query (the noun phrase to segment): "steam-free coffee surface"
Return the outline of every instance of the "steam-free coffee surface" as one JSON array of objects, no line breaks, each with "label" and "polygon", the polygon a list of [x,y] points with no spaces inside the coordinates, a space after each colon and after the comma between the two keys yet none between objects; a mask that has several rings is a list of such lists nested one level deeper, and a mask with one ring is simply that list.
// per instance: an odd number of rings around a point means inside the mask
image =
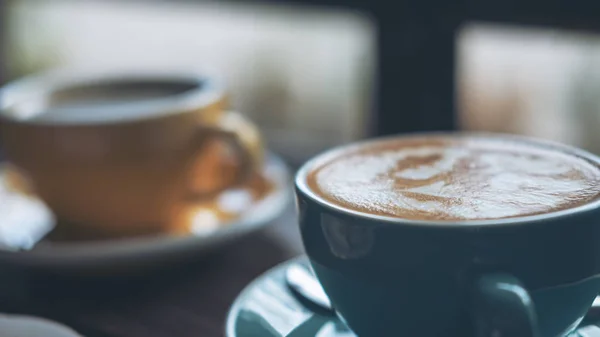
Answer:
[{"label": "steam-free coffee surface", "polygon": [[[196,84],[184,82],[152,81],[136,81],[123,80],[119,81],[107,81],[76,86],[41,94],[36,92],[10,103],[3,116],[22,121],[31,121],[44,124],[83,123],[117,122],[147,118],[157,114],[152,111],[157,109],[157,100],[179,98],[193,90],[200,89]],[[166,114],[178,112],[179,110],[171,108],[160,114]]]},{"label": "steam-free coffee surface", "polygon": [[597,198],[600,192],[600,170],[597,165],[582,157],[553,146],[506,137],[478,136],[428,136],[422,137],[397,138],[363,145],[345,151],[312,169],[307,178],[308,186],[318,195],[330,202],[345,208],[367,213],[409,219],[436,220],[477,220],[505,218],[547,213],[574,207],[587,203]]}]

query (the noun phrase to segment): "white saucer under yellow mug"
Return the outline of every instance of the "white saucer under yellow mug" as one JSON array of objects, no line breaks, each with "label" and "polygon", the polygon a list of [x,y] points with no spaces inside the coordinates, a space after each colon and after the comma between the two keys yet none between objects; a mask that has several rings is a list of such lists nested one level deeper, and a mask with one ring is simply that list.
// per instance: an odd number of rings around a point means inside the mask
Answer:
[{"label": "white saucer under yellow mug", "polygon": [[[47,268],[54,271],[83,272],[103,272],[115,270],[133,272],[146,267],[156,267],[184,257],[194,256],[198,258],[277,221],[291,203],[291,181],[289,169],[279,157],[271,154],[267,156],[262,173],[272,183],[272,189],[259,199],[253,199],[249,191],[242,188],[235,188],[224,191],[215,197],[209,208],[202,204],[195,208],[188,209],[186,231],[150,236],[94,241],[50,241],[49,234],[55,229],[56,218],[50,209],[38,198],[33,194],[24,193],[7,186],[5,171],[0,167],[0,263],[36,268]],[[219,218],[219,213],[215,213],[215,207],[234,215],[230,218]]]}]

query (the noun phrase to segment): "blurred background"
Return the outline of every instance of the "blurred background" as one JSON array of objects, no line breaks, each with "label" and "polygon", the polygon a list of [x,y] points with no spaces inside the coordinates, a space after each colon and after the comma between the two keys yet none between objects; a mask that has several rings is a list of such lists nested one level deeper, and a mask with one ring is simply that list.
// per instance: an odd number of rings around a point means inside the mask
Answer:
[{"label": "blurred background", "polygon": [[49,1],[13,0],[5,2],[6,35],[4,45],[5,73],[8,80],[53,67],[68,67],[102,69],[132,68],[195,71],[207,72],[225,81],[234,107],[246,114],[259,125],[273,150],[284,155],[292,162],[299,162],[325,148],[361,137],[364,133],[361,120],[369,110],[373,57],[374,27],[365,15],[350,11],[298,6],[249,5],[240,3],[172,1],[167,2],[117,1]]},{"label": "blurred background", "polygon": [[[106,68],[127,68],[194,69],[216,74],[226,81],[234,107],[250,116],[261,127],[272,149],[281,154],[293,164],[298,164],[321,150],[367,136],[425,129],[462,129],[526,134],[566,142],[600,153],[600,100],[596,99],[600,84],[600,37],[585,30],[566,30],[555,28],[553,20],[562,25],[562,19],[541,15],[551,23],[542,27],[492,23],[463,22],[452,10],[446,14],[446,21],[441,23],[430,17],[397,27],[375,15],[367,6],[307,6],[300,2],[283,5],[277,2],[165,1],[67,1],[2,0],[1,80],[5,81],[43,70],[57,67]],[[441,33],[438,47],[421,47],[418,40],[429,32]],[[410,65],[410,57],[426,59],[420,65]],[[565,13],[565,20],[578,11],[585,12],[585,8]],[[412,39],[402,39],[407,27]],[[456,47],[446,47],[449,36]],[[482,6],[490,13],[496,10],[492,6]],[[510,14],[520,18],[518,9]],[[436,63],[434,53],[443,61]]]}]

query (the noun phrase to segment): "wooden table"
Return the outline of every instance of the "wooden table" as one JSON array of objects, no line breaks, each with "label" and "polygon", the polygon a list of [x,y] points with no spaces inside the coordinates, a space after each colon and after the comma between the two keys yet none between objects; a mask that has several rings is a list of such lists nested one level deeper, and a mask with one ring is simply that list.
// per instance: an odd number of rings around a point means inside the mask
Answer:
[{"label": "wooden table", "polygon": [[0,272],[0,312],[23,313],[46,317],[68,325],[87,337],[224,337],[224,326],[227,310],[237,295],[251,280],[278,263],[300,254],[302,250],[296,226],[294,210],[290,207],[281,219],[268,228],[205,258],[147,274],[125,279],[116,277],[102,278],[68,277],[57,275],[9,272]]}]

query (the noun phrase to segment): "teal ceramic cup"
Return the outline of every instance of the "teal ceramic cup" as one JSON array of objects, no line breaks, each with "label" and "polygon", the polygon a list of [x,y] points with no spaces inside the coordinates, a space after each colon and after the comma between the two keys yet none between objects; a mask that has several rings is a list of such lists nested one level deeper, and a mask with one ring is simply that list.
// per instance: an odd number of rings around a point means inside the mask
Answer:
[{"label": "teal ceramic cup", "polygon": [[[296,189],[300,229],[305,249],[317,276],[342,320],[360,337],[559,337],[566,336],[578,326],[600,290],[600,201],[596,200],[575,208],[539,215],[491,220],[444,222],[402,219],[358,212],[328,202],[307,185],[307,176],[315,167],[346,152],[350,147],[342,147],[327,152],[307,162],[296,175]],[[576,154],[594,163],[600,163],[599,158],[580,150],[544,142],[540,144]]]}]

